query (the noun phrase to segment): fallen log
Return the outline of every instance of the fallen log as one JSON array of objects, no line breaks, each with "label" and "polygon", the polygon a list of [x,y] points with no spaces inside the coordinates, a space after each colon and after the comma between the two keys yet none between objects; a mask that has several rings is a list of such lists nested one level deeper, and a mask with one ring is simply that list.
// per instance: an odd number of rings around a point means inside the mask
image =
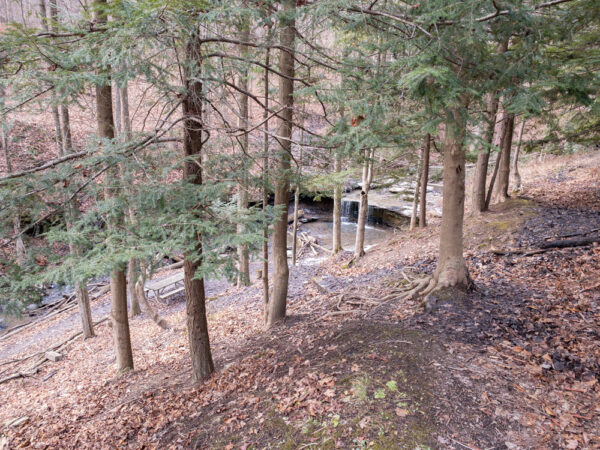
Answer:
[{"label": "fallen log", "polygon": [[572,248],[586,246],[596,243],[600,243],[600,237],[589,237],[591,238],[574,239],[560,240],[541,243],[537,249],[525,250],[509,250],[491,249],[490,252],[496,255],[503,256],[519,255],[524,256],[531,256],[547,252],[554,249]]},{"label": "fallen log", "polygon": [[587,238],[575,239],[557,240],[543,243],[539,245],[539,249],[562,248],[567,248],[585,246],[600,242],[600,236],[595,237],[589,237]]}]

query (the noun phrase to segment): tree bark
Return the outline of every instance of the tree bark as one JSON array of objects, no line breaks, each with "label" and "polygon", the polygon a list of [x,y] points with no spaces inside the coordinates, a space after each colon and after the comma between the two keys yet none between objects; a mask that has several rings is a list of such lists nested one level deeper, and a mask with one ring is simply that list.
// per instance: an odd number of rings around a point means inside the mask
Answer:
[{"label": "tree bark", "polygon": [[[332,245],[333,253],[335,254],[343,250],[341,241],[342,201],[342,187],[336,178],[336,182],[334,186],[333,198],[334,202],[333,207],[333,240]],[[338,175],[341,171],[341,157],[340,152],[336,149],[334,157],[334,172]]]},{"label": "tree bark", "polygon": [[[15,236],[15,242],[16,260],[18,264],[23,264],[25,257],[25,247],[22,235],[21,224],[21,212],[18,207],[13,218],[13,232]],[[6,120],[6,115],[2,115],[0,118],[0,143],[3,149],[7,174],[12,174],[12,162],[9,148],[8,147],[8,136],[6,131],[7,127]],[[4,108],[5,102],[5,91],[4,87],[0,85],[0,110]]]},{"label": "tree bark", "polygon": [[[238,210],[243,215],[248,209],[248,173],[249,169],[248,140],[248,136],[247,132],[248,126],[249,100],[247,95],[249,84],[248,80],[249,74],[248,68],[245,64],[243,69],[239,75],[239,81],[240,91],[238,97],[239,108],[238,129],[244,133],[240,136],[239,141],[241,149],[241,158],[242,166],[238,184],[238,200],[237,204]],[[238,257],[238,270],[237,283],[238,287],[250,285],[249,258],[249,253],[247,244],[239,244],[237,249]],[[241,26],[241,40],[246,43],[250,38],[250,29],[246,20]],[[240,57],[245,59],[247,56],[247,46],[240,44],[239,49]],[[237,224],[237,230],[238,234],[244,234],[246,228],[244,224]]]},{"label": "tree bark", "polygon": [[495,203],[500,203],[509,199],[510,197],[508,193],[510,172],[510,162],[511,152],[514,130],[514,124],[515,118],[514,114],[505,113],[506,129],[504,135],[499,162],[498,177],[494,190],[493,198]]},{"label": "tree bark", "polygon": [[131,317],[134,317],[141,314],[140,300],[138,297],[138,289],[137,291],[136,286],[139,276],[139,272],[137,268],[138,263],[137,260],[133,258],[129,260],[128,265],[127,277],[128,285],[129,302],[130,304],[129,313]]},{"label": "tree bark", "polygon": [[295,37],[295,12],[296,4],[295,0],[283,0],[280,39],[280,43],[283,48],[292,50],[280,50],[279,65],[279,71],[282,75],[279,79],[279,104],[283,109],[279,114],[277,136],[278,146],[276,183],[274,205],[282,209],[274,224],[273,245],[273,262],[274,266],[273,281],[273,293],[269,302],[265,323],[268,328],[285,318],[288,286],[289,270],[287,258],[287,232],[289,197],[289,185],[292,129],[293,95],[294,57],[293,52]]},{"label": "tree bark", "polygon": [[486,184],[490,153],[490,146],[492,145],[494,136],[494,130],[496,126],[496,119],[498,107],[498,100],[495,93],[488,94],[487,105],[487,127],[483,139],[485,144],[479,147],[473,184],[472,203],[472,212],[477,213],[483,212],[487,209],[486,202]]},{"label": "tree bark", "polygon": [[512,171],[512,176],[514,181],[515,191],[521,191],[522,187],[522,182],[520,174],[518,168],[518,162],[521,148],[522,144],[522,140],[525,124],[525,119],[523,119],[519,130],[517,147],[514,158],[513,162]]},{"label": "tree bark", "polygon": [[[262,246],[263,262],[262,278],[263,286],[263,314],[266,319],[268,313],[269,297],[269,262],[268,239],[268,219],[266,214],[269,198],[269,128],[268,122],[269,112],[269,72],[268,68],[270,64],[270,49],[267,47],[265,58],[264,83],[264,105],[263,116],[264,124],[263,147],[263,179],[262,196],[264,220],[263,225],[263,242]],[[270,28],[268,34],[270,37]]]},{"label": "tree bark", "polygon": [[[206,313],[204,279],[196,277],[196,273],[202,264],[202,236],[198,232],[196,237],[197,243],[194,256],[189,253],[184,256],[184,279],[186,295],[186,306],[188,334],[192,367],[192,377],[194,381],[200,381],[208,378],[215,371],[211,353]],[[186,159],[184,166],[184,180],[193,184],[202,185],[202,148],[203,144],[202,133],[202,84],[195,73],[189,73],[190,69],[186,67],[185,80],[186,95],[183,102],[184,130],[184,155]],[[195,61],[201,65],[201,41],[197,30],[190,38],[186,46],[186,56],[189,61]]]},{"label": "tree bark", "polygon": [[508,129],[507,124],[507,115],[503,108],[500,120],[498,120],[494,131],[493,146],[498,149],[498,154],[493,173],[489,184],[485,202],[485,210],[488,209],[492,199],[492,195],[496,188],[496,183],[497,177],[501,163],[502,153],[504,146],[504,141],[506,137]]},{"label": "tree bark", "polygon": [[470,283],[468,271],[463,255],[463,230],[465,187],[465,154],[464,143],[466,127],[466,108],[457,108],[449,111],[446,123],[444,143],[443,201],[442,221],[440,232],[440,246],[438,263],[434,274],[434,278],[439,286],[457,286],[467,288]]},{"label": "tree bark", "polygon": [[425,138],[425,142],[423,152],[422,164],[421,181],[420,203],[420,207],[419,224],[420,228],[425,228],[427,225],[426,219],[427,207],[427,202],[426,204],[429,170],[430,149],[431,143],[431,135],[428,133]]},{"label": "tree bark", "polygon": [[[117,355],[118,371],[133,369],[133,361],[128,320],[127,311],[127,290],[124,266],[118,266],[110,272],[111,300],[111,318],[113,326],[113,337]],[[115,138],[114,122],[112,108],[112,90],[110,78],[104,84],[96,86],[96,111],[98,134],[100,138],[111,140]],[[103,8],[107,5],[107,0],[95,0],[95,4],[100,7],[95,14],[95,21],[100,25],[107,23],[107,18]],[[105,188],[105,198],[110,198],[113,194],[110,188]],[[110,74],[110,67],[107,67],[107,74]],[[109,223],[109,227],[115,225]]]},{"label": "tree bark", "polygon": [[[127,275],[128,285],[128,290],[130,302],[130,316],[133,317],[141,314],[141,310],[140,303],[146,301],[145,295],[143,290],[143,286],[141,291],[136,288],[137,282],[140,278],[143,284],[143,278],[141,275],[141,267],[138,260],[131,258],[128,263],[128,271]],[[128,91],[127,82],[119,90],[118,101],[120,113],[120,126],[119,130],[125,141],[129,141],[132,136],[132,130],[129,110]],[[129,218],[132,224],[136,221],[134,210],[129,209]]]},{"label": "tree bark", "polygon": [[415,175],[415,187],[413,201],[413,207],[411,216],[410,227],[410,231],[412,231],[416,228],[420,195],[420,187],[421,179],[422,165],[424,153],[424,148],[423,148],[419,157],[419,161],[417,167]]},{"label": "tree bark", "polygon": [[294,195],[294,206],[293,225],[293,229],[292,234],[293,238],[292,249],[292,265],[296,266],[297,254],[297,238],[299,215],[298,213],[299,205],[300,190],[298,185],[296,185]]},{"label": "tree bark", "polygon": [[356,234],[354,257],[359,258],[365,254],[364,247],[364,243],[365,229],[367,220],[368,204],[368,195],[373,177],[373,167],[374,149],[364,151],[365,159],[363,166],[362,181],[362,185]]}]

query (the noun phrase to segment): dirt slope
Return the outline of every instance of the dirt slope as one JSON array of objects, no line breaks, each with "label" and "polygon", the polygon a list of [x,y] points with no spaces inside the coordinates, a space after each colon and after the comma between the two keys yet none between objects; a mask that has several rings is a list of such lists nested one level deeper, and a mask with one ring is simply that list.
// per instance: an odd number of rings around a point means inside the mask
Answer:
[{"label": "dirt slope", "polygon": [[348,268],[348,253],[321,265],[294,271],[288,321],[271,332],[262,331],[260,285],[225,293],[222,308],[210,314],[209,323],[218,372],[208,383],[191,385],[183,313],[179,306],[162,310],[175,328],[163,332],[145,319],[132,320],[135,371],[115,375],[109,327],[100,325],[96,339],[74,342],[63,361],[47,367],[38,375],[0,385],[0,420],[27,416],[23,424],[2,429],[9,447],[106,448],[110,447],[157,448],[596,448],[600,446],[600,284],[600,248],[595,246],[561,249],[533,255],[498,256],[498,250],[529,250],[543,241],[600,228],[600,157],[599,153],[531,162],[523,167],[525,192],[480,218],[469,218],[465,229],[468,265],[478,289],[468,295],[444,300],[433,314],[424,314],[416,301],[401,301],[393,293],[408,275],[432,271],[435,265],[437,223],[423,231],[401,234],[386,244],[375,247],[365,258]]}]

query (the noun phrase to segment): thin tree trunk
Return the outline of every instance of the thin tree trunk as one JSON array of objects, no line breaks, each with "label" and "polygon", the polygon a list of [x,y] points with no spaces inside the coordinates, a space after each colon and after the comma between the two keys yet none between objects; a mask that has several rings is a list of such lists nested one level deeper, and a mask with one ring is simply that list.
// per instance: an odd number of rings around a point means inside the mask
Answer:
[{"label": "thin tree trunk", "polygon": [[[55,138],[57,145],[58,154],[61,156],[64,155],[63,137],[62,137],[60,116],[58,107],[55,102],[56,102],[56,93],[52,90],[51,99],[51,108],[55,129]],[[39,0],[38,7],[39,12],[40,20],[42,27],[45,31],[49,31],[49,18],[53,17],[49,16],[46,10],[45,0]]]},{"label": "thin tree trunk", "polygon": [[362,185],[356,234],[354,258],[359,258],[365,254],[364,247],[364,243],[365,229],[367,220],[368,204],[368,195],[373,177],[373,166],[374,150],[364,150],[365,159],[363,167],[362,180]]},{"label": "thin tree trunk", "polygon": [[[142,290],[136,289],[137,281],[144,278],[141,275],[141,266],[138,260],[131,258],[128,263],[128,271],[127,275],[128,283],[128,290],[130,302],[130,316],[133,317],[141,314],[141,310],[140,303],[146,301],[142,285]],[[127,82],[119,90],[120,127],[119,130],[125,141],[129,141],[132,136],[130,115],[129,110],[128,91]],[[129,209],[129,218],[132,224],[136,221],[134,210]]]},{"label": "thin tree trunk", "polygon": [[[204,279],[196,277],[198,269],[202,266],[202,236],[197,232],[197,243],[194,257],[189,253],[184,256],[184,279],[186,295],[186,306],[188,334],[192,364],[192,377],[194,381],[200,381],[208,378],[215,371],[211,353],[206,313]],[[185,81],[186,95],[183,102],[184,128],[184,155],[186,159],[183,177],[187,182],[197,185],[202,185],[202,148],[203,144],[202,133],[202,83],[198,80],[197,73],[189,73],[189,66],[185,71]],[[201,64],[201,40],[197,30],[186,44],[186,56],[188,60]]]},{"label": "thin tree trunk", "polygon": [[[242,171],[239,177],[238,188],[238,200],[237,205],[239,213],[244,214],[248,208],[248,173],[249,169],[248,140],[248,136],[247,132],[248,126],[249,100],[247,95],[249,84],[248,80],[249,74],[248,68],[244,64],[244,68],[239,75],[239,80],[240,92],[238,98],[239,108],[238,129],[244,132],[239,139],[241,150]],[[237,249],[239,265],[238,270],[237,283],[238,287],[250,285],[249,258],[249,253],[247,244],[239,244]],[[241,27],[241,40],[246,43],[250,38],[250,31],[248,23],[245,20]],[[241,44],[239,47],[240,57],[245,59],[247,56],[247,46]],[[238,234],[244,234],[246,230],[245,224],[237,224],[237,230]]]},{"label": "thin tree trunk", "polygon": [[142,276],[135,284],[136,296],[144,306],[145,313],[150,317],[153,322],[163,329],[169,329],[170,327],[169,323],[165,319],[160,317],[154,310],[151,306],[146,297],[144,290],[144,279]]},{"label": "thin tree trunk", "polygon": [[[76,286],[76,295],[82,326],[82,334],[85,339],[93,337],[94,333],[89,294],[86,281],[79,281]],[[59,150],[61,156],[72,152],[73,148],[68,105],[61,102],[56,114],[60,118],[57,120],[55,116],[55,125],[59,126],[57,133],[61,135]],[[67,219],[67,229],[70,229],[75,218],[79,213],[78,201],[74,198],[68,206]],[[58,14],[57,5],[55,0],[50,0],[49,8],[50,14],[50,29],[56,32],[56,25],[58,21]],[[80,255],[80,250],[76,246],[69,244],[70,254],[76,255]],[[41,11],[44,0],[40,0],[40,9]],[[48,25],[46,21],[46,30],[48,30]]]},{"label": "thin tree trunk", "polygon": [[423,148],[420,155],[416,173],[415,174],[415,187],[413,201],[413,207],[411,216],[410,227],[410,231],[412,231],[416,228],[417,224],[418,209],[419,203],[420,189],[421,175],[423,158],[424,148]]},{"label": "thin tree trunk", "polygon": [[[15,242],[16,260],[18,264],[22,264],[25,259],[25,245],[22,237],[21,220],[21,212],[18,207],[13,218],[13,232],[15,236]],[[4,155],[7,174],[12,174],[12,161],[10,155],[10,151],[8,147],[8,141],[6,117],[4,114],[1,118],[0,129],[0,139]],[[5,91],[4,87],[0,85],[0,110],[4,108],[5,102]]]},{"label": "thin tree trunk", "polygon": [[[262,273],[263,289],[263,313],[265,318],[267,318],[269,301],[269,262],[268,239],[268,219],[266,215],[269,198],[269,192],[268,188],[269,178],[269,126],[268,122],[269,110],[269,72],[268,68],[270,64],[270,49],[266,48],[264,79],[264,106],[263,115],[264,125],[263,148],[263,191],[262,189],[264,218],[263,227],[263,242],[262,246],[263,260],[263,269]],[[270,28],[268,33],[270,36]]]},{"label": "thin tree trunk", "polygon": [[279,123],[277,132],[279,148],[277,162],[279,171],[276,175],[275,198],[274,202],[275,206],[280,208],[280,214],[274,224],[273,245],[273,262],[274,266],[273,283],[273,293],[270,300],[265,323],[268,328],[285,318],[288,286],[289,270],[287,258],[287,232],[289,197],[290,156],[291,148],[293,101],[293,95],[294,57],[293,53],[295,37],[295,16],[296,0],[283,0],[280,39],[281,46],[287,50],[280,50],[279,70],[282,75],[279,79],[279,104],[283,109],[279,114]]},{"label": "thin tree trunk", "polygon": [[121,128],[126,140],[131,140],[132,129],[130,116],[128,96],[128,87],[126,81],[122,88],[120,88],[121,112],[121,117],[122,121]]},{"label": "thin tree trunk", "polygon": [[62,137],[63,145],[65,153],[69,153],[73,151],[73,145],[71,131],[70,122],[70,118],[69,109],[67,105],[60,105],[60,110],[62,133]]},{"label": "thin tree trunk", "polygon": [[[127,290],[125,272],[125,267],[117,266],[111,272],[110,276],[111,298],[111,315],[114,344],[116,348],[118,371],[133,369],[133,361],[127,312]],[[96,85],[96,99],[98,134],[100,138],[111,140],[115,138],[115,133],[112,109],[112,90],[110,80],[105,85]],[[95,0],[95,4],[99,7],[95,14],[96,23],[101,26],[107,22],[107,18],[104,12],[107,0]],[[109,199],[112,195],[111,188],[105,188],[105,197]],[[110,73],[110,68],[105,69]],[[109,223],[109,227],[115,225]]]},{"label": "thin tree trunk", "polygon": [[122,122],[121,115],[121,104],[120,91],[115,82],[114,85],[113,91],[114,95],[114,120],[116,136],[121,136],[121,126]]},{"label": "thin tree trunk", "polygon": [[504,146],[504,142],[508,129],[506,124],[507,122],[507,116],[505,111],[503,110],[501,118],[497,123],[494,133],[493,145],[499,150],[493,173],[489,184],[485,202],[485,210],[488,209],[492,199],[492,195],[495,189],[498,172],[501,164],[502,153]]},{"label": "thin tree trunk", "polygon": [[[333,207],[333,240],[332,245],[333,253],[335,254],[343,250],[341,239],[342,205],[342,187],[336,177],[336,182],[334,186],[333,198],[334,202]],[[334,157],[334,172],[338,175],[341,171],[341,157],[340,152],[336,149]]]},{"label": "thin tree trunk", "polygon": [[521,148],[522,144],[522,140],[526,119],[522,119],[521,126],[519,130],[517,147],[514,158],[512,169],[512,176],[514,180],[515,191],[522,191],[522,182],[520,174],[518,168],[518,162]]},{"label": "thin tree trunk", "polygon": [[494,130],[496,126],[496,119],[498,107],[498,100],[495,93],[489,93],[487,103],[487,127],[484,136],[485,145],[479,147],[473,184],[472,203],[472,209],[474,213],[480,213],[487,210],[486,193],[486,184],[490,153],[490,148],[493,143],[494,134]]},{"label": "thin tree trunk", "polygon": [[[300,155],[298,160],[298,164],[297,179],[295,187],[294,198],[294,205],[293,228],[292,237],[293,235],[292,252],[292,263],[295,267],[297,258],[297,246],[298,242],[297,237],[299,222],[299,211],[300,189],[300,180],[302,172],[303,148],[301,146],[300,151]],[[300,145],[302,146],[304,139],[304,134],[301,130],[301,134]],[[302,128],[304,125],[304,121],[302,118],[301,124]]]},{"label": "thin tree trunk", "polygon": [[514,114],[510,114],[506,113],[506,130],[502,142],[502,146],[499,163],[498,176],[493,195],[495,203],[500,203],[509,199],[510,197],[508,193],[510,172],[510,162],[511,152],[514,130],[514,124],[515,118]]},{"label": "thin tree trunk", "polygon": [[138,264],[137,260],[132,258],[128,263],[127,277],[128,285],[129,302],[130,304],[129,313],[132,318],[142,313],[140,305],[140,300],[138,297],[138,289],[137,291],[136,286],[139,276],[139,272],[137,269]]},{"label": "thin tree trunk", "polygon": [[292,265],[296,266],[297,254],[297,241],[298,223],[299,215],[298,213],[299,205],[300,189],[298,184],[296,184],[294,195],[294,206],[293,225],[293,229],[292,234],[293,238],[292,249]]},{"label": "thin tree trunk", "polygon": [[431,143],[431,135],[427,134],[425,138],[425,142],[423,151],[422,168],[421,177],[420,208],[419,224],[420,228],[425,228],[427,225],[426,219],[427,207],[427,192],[429,172],[430,147]]}]

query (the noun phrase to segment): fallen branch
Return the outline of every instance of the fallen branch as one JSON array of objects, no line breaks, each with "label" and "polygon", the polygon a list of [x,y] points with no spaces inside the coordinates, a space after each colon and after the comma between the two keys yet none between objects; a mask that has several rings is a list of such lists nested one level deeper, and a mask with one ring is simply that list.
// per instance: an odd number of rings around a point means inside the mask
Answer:
[{"label": "fallen branch", "polygon": [[554,249],[571,248],[586,246],[596,243],[600,243],[600,237],[589,237],[591,238],[559,240],[542,243],[538,249],[526,250],[505,250],[493,249],[489,252],[499,256],[510,256],[515,255],[530,256],[547,252]]}]

